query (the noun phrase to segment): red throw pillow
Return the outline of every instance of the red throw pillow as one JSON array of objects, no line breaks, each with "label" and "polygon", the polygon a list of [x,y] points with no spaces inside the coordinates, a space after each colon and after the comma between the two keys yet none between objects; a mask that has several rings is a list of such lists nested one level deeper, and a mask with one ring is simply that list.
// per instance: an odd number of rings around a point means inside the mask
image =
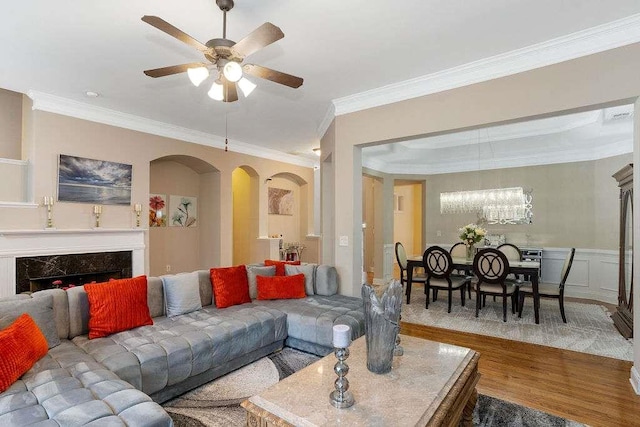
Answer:
[{"label": "red throw pillow", "polygon": [[210,276],[213,288],[215,303],[217,308],[222,308],[251,302],[249,291],[248,279],[245,265],[239,265],[239,266],[219,268],[212,268],[210,271]]},{"label": "red throw pillow", "polygon": [[264,263],[265,266],[276,266],[276,271],[275,275],[278,276],[285,276],[285,269],[284,265],[286,264],[295,265],[301,265],[300,261],[283,261],[269,260],[265,260]]},{"label": "red throw pillow", "polygon": [[304,274],[295,274],[297,275],[285,276],[274,276],[270,277],[266,276],[257,276],[257,300],[286,299],[305,298],[307,296],[305,290],[305,278]]},{"label": "red throw pillow", "polygon": [[6,390],[48,352],[48,345],[45,337],[31,316],[25,313],[17,318],[12,324],[0,332],[0,394]]},{"label": "red throw pillow", "polygon": [[139,276],[134,278],[114,280],[107,282],[83,285],[89,300],[89,339],[107,336],[111,334],[146,325],[153,325],[147,302],[147,276]]}]

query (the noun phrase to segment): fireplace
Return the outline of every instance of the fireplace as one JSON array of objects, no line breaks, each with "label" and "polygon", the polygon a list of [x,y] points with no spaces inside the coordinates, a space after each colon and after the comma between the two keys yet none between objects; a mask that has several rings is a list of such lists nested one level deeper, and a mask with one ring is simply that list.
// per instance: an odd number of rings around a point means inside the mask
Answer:
[{"label": "fireplace", "polygon": [[[99,228],[95,229],[60,229],[0,230],[0,298],[31,290],[30,278],[42,278],[91,273],[104,273],[108,276],[114,270],[122,271],[121,277],[131,277],[145,274],[145,250],[146,230],[141,228]],[[70,255],[81,255],[85,260],[77,259],[62,267],[55,267],[55,262]],[[25,259],[29,260],[28,264],[32,267],[39,263],[43,266],[51,267],[40,271],[18,267],[18,263],[24,263]],[[121,265],[111,258],[122,252],[126,252],[126,259]],[[84,278],[75,276],[70,283],[79,284]],[[90,259],[97,254],[101,254],[102,261]],[[49,257],[49,262],[42,262],[41,257]],[[99,281],[100,277],[96,276],[88,282]]]},{"label": "fireplace", "polygon": [[24,257],[16,258],[16,293],[33,292],[45,289],[66,287],[70,285],[82,285],[87,283],[107,281],[113,279],[132,277],[132,258],[131,251],[120,251],[116,252],[108,252]]}]

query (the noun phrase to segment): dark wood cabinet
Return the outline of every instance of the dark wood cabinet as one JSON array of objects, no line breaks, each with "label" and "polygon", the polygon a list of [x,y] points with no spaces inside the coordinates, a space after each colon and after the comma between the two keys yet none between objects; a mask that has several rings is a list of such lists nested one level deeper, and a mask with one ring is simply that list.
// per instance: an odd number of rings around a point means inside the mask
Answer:
[{"label": "dark wood cabinet", "polygon": [[611,316],[616,327],[625,338],[631,338],[633,335],[633,164],[628,164],[612,176],[618,181],[620,192],[620,222],[619,251],[618,304],[616,312]]}]

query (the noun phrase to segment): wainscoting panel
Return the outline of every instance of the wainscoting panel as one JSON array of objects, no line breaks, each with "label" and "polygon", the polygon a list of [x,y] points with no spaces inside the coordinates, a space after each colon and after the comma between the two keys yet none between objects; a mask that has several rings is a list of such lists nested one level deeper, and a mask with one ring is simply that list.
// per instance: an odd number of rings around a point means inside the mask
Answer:
[{"label": "wainscoting panel", "polygon": [[[581,249],[577,247],[573,263],[565,288],[565,295],[570,297],[590,299],[615,304],[617,299],[618,252],[613,250]],[[543,281],[549,283],[559,283],[561,271],[569,248],[543,248]]]}]

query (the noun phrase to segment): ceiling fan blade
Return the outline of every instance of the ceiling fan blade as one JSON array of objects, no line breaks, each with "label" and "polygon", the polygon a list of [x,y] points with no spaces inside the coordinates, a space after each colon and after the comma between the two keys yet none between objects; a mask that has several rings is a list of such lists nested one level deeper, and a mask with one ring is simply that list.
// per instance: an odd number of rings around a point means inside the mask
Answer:
[{"label": "ceiling fan blade", "polygon": [[259,50],[283,38],[284,34],[280,28],[268,22],[266,22],[251,33],[235,44],[232,48],[234,51],[243,57],[246,57]]},{"label": "ceiling fan blade", "polygon": [[157,16],[144,15],[141,19],[148,24],[185,43],[195,48],[204,53],[207,53],[215,57],[216,55],[214,50],[209,48],[205,45],[190,36]]},{"label": "ceiling fan blade", "polygon": [[186,72],[189,68],[206,67],[206,64],[202,63],[187,63],[189,64],[184,64],[165,67],[143,71],[147,76],[155,78],[160,77]]},{"label": "ceiling fan blade", "polygon": [[298,77],[268,68],[253,64],[245,64],[243,67],[244,72],[253,76],[260,78],[269,80],[289,87],[296,88],[300,87],[303,83],[303,78]]},{"label": "ceiling fan blade", "polygon": [[238,100],[238,97],[236,83],[227,80],[223,78],[222,80],[223,86],[223,91],[224,97],[223,102],[234,102]]}]

